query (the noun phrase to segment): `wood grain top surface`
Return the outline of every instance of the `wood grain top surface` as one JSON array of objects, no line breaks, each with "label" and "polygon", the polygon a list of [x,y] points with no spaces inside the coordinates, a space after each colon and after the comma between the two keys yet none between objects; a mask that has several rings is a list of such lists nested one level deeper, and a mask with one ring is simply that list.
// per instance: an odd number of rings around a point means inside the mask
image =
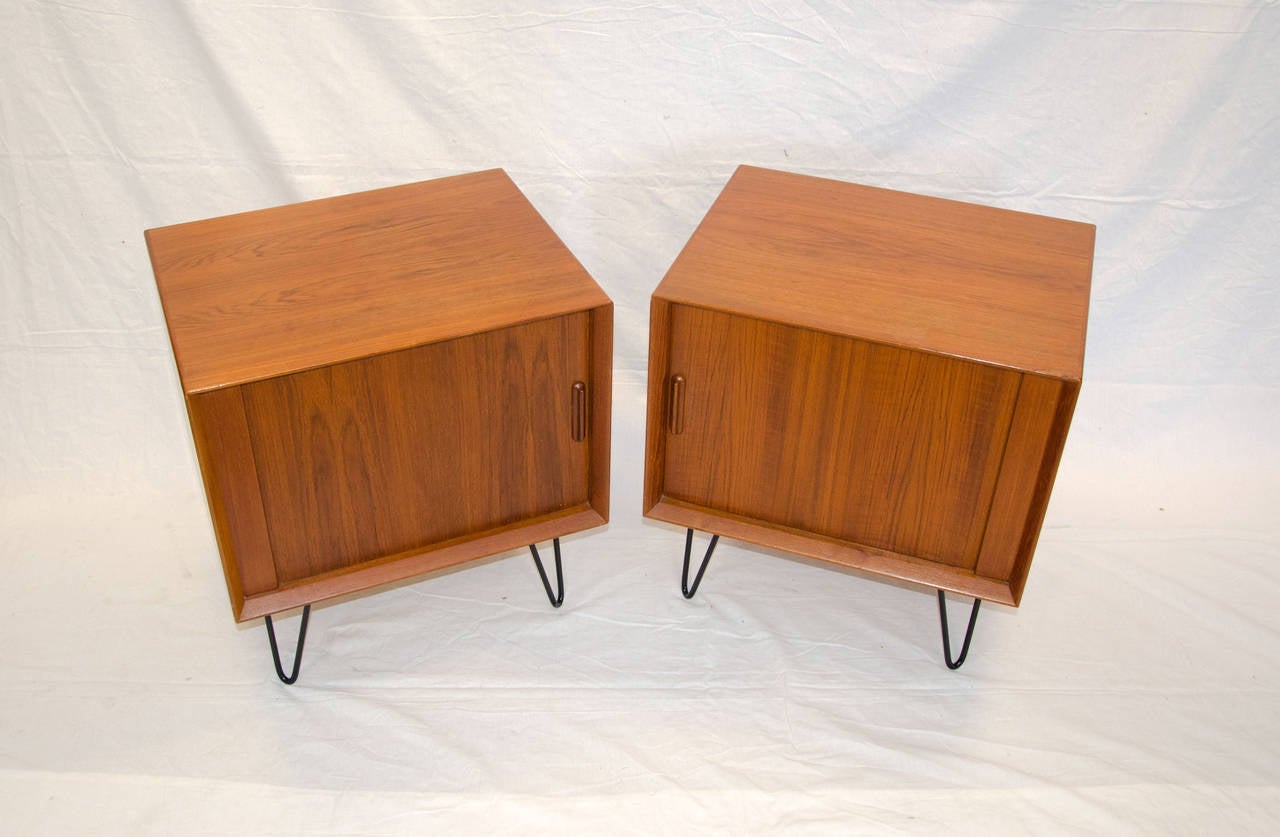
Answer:
[{"label": "wood grain top surface", "polygon": [[1073,380],[1081,379],[1095,228],[1088,224],[741,165],[734,174],[656,290],[659,298],[945,355]]},{"label": "wood grain top surface", "polygon": [[184,390],[192,394],[609,304],[609,300],[503,170],[491,170],[147,230],[146,239]]}]

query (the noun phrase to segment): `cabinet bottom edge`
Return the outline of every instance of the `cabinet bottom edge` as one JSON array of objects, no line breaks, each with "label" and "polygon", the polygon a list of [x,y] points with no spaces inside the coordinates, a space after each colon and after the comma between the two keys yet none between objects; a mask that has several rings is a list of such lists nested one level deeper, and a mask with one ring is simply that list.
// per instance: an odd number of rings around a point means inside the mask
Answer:
[{"label": "cabinet bottom edge", "polygon": [[977,576],[970,571],[820,535],[794,530],[664,497],[645,511],[645,517],[778,550],[857,570],[956,593],[1014,607],[1018,606],[1020,596],[1016,596],[1009,582]]},{"label": "cabinet bottom edge", "polygon": [[476,536],[462,538],[336,570],[272,590],[244,597],[242,602],[231,601],[236,622],[244,622],[293,608],[385,585],[555,538],[604,525],[608,518],[589,506],[581,506],[569,511],[546,515]]}]

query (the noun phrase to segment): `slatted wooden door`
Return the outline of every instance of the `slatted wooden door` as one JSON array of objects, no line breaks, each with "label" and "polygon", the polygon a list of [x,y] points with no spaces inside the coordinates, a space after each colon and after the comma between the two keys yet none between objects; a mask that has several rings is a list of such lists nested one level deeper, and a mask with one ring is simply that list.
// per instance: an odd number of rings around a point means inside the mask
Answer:
[{"label": "slatted wooden door", "polygon": [[977,564],[1022,376],[1009,370],[686,305],[671,306],[668,406],[663,493],[668,498],[775,527],[783,527],[966,570]]},{"label": "slatted wooden door", "polygon": [[249,384],[242,387],[245,417],[260,484],[263,513],[279,585],[487,531],[588,502],[588,449],[582,429],[583,393],[574,384],[588,381],[588,314],[576,313]]}]

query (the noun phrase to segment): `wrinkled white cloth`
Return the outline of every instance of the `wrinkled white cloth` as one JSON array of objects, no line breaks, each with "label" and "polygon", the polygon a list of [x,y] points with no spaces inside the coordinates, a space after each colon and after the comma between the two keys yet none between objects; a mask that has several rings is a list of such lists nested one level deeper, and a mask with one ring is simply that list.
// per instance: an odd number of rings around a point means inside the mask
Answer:
[{"label": "wrinkled white cloth", "polygon": [[[175,834],[674,833],[1024,832],[1275,833],[1280,827],[1278,670],[1280,330],[1280,8],[1274,3],[697,3],[297,2],[8,2],[0,3],[0,507],[5,592],[0,633],[0,808],[7,833]],[[144,228],[498,166],[505,169],[616,303],[613,510],[608,528],[565,539],[566,607],[552,611],[524,552],[315,608],[299,685],[277,684],[260,622],[233,626],[142,234]],[[681,530],[640,520],[648,296],[739,162],[1087,221],[1099,227],[1084,387],[1022,608],[983,607],[969,662],[957,673],[944,669],[933,593],[724,541],[695,600],[678,595]]]}]

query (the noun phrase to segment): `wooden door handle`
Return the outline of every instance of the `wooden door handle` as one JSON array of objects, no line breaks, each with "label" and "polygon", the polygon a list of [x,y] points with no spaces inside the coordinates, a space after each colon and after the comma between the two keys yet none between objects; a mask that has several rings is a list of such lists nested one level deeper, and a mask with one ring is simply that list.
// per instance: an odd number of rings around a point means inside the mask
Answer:
[{"label": "wooden door handle", "polygon": [[684,428],[684,402],[685,380],[682,375],[676,375],[671,378],[670,385],[669,410],[669,430],[673,435],[682,433]]},{"label": "wooden door handle", "polygon": [[572,386],[572,407],[571,426],[572,440],[577,441],[582,441],[586,438],[587,430],[587,410],[586,387],[582,381],[577,381]]}]

